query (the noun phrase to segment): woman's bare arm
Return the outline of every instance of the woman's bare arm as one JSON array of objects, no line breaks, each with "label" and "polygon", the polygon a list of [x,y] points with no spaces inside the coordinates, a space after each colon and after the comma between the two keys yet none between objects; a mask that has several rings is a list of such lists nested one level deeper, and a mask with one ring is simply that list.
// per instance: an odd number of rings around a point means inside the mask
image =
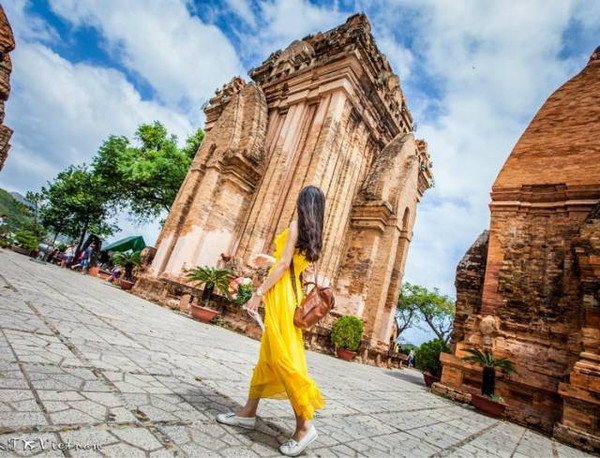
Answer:
[{"label": "woman's bare arm", "polygon": [[289,228],[287,239],[280,258],[271,272],[257,290],[259,294],[263,294],[271,288],[281,277],[289,267],[291,261],[293,256],[294,250],[298,235],[297,221],[292,221]]}]

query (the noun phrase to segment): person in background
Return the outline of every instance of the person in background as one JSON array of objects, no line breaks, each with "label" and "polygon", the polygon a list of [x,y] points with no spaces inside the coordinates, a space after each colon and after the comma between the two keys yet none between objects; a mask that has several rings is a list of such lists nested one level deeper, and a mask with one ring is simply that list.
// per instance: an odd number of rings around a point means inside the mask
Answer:
[{"label": "person in background", "polygon": [[415,353],[413,349],[411,349],[408,356],[407,361],[407,366],[410,367],[415,367]]},{"label": "person in background", "polygon": [[95,244],[91,243],[84,251],[84,253],[83,258],[81,264],[82,268],[81,272],[84,274],[88,274],[89,273],[89,269],[91,265],[92,255]]},{"label": "person in background", "polygon": [[107,281],[110,283],[112,283],[121,276],[121,271],[119,267],[117,266],[116,266],[111,270],[111,274],[108,278]]},{"label": "person in background", "polygon": [[66,250],[65,249],[65,254],[61,263],[61,268],[69,267],[72,264],[74,256],[75,248],[75,244],[68,246]]}]

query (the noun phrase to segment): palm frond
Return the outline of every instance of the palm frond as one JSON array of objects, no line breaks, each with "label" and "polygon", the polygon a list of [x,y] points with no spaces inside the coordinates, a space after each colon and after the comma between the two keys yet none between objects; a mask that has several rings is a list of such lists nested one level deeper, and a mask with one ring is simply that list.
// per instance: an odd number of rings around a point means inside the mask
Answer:
[{"label": "palm frond", "polygon": [[112,260],[114,264],[119,266],[126,267],[127,265],[131,265],[138,266],[142,264],[141,257],[141,251],[131,253],[127,252],[120,252],[114,255]]},{"label": "palm frond", "polygon": [[471,355],[462,357],[463,360],[469,362],[481,365],[483,367],[498,368],[507,373],[516,373],[514,365],[508,358],[494,358],[493,354],[488,350],[481,351],[479,348],[470,348],[463,350]]},{"label": "palm frond", "polygon": [[195,283],[199,285],[212,285],[222,294],[229,297],[229,282],[234,276],[233,272],[227,269],[219,269],[208,266],[196,266],[186,277],[186,281]]},{"label": "palm frond", "polygon": [[513,363],[509,360],[506,358],[502,358],[495,360],[495,367],[496,367],[507,373],[516,373],[516,370]]}]

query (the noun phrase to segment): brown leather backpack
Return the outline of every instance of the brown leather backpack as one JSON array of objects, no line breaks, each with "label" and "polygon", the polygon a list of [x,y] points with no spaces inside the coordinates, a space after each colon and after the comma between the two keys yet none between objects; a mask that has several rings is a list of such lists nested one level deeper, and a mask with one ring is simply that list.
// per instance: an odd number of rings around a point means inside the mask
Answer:
[{"label": "brown leather backpack", "polygon": [[318,285],[316,281],[318,277],[318,271],[315,271],[315,282],[305,282],[304,285],[314,284],[314,287],[305,295],[301,304],[298,304],[298,300],[294,267],[292,258],[290,265],[290,273],[296,304],[296,309],[294,315],[294,326],[304,329],[308,329],[325,317],[334,307],[335,303],[335,298],[333,294],[333,290],[329,287],[322,287]]}]

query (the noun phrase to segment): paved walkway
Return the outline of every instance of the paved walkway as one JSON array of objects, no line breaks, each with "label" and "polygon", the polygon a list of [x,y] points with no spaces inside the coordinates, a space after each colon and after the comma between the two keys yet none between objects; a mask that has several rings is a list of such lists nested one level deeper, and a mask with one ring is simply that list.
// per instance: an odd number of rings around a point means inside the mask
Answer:
[{"label": "paved walkway", "polygon": [[[205,325],[143,300],[93,278],[37,262],[5,250],[0,250],[0,456],[40,453],[57,456],[279,456],[277,448],[293,431],[293,413],[287,401],[266,400],[260,405],[257,431],[248,431],[219,425],[214,420],[215,414],[233,409],[245,400],[252,369],[258,357],[258,342],[216,326]],[[387,370],[343,361],[326,355],[308,352],[309,370],[321,388],[328,406],[315,417],[319,439],[308,452],[308,456],[509,457],[574,457],[587,455],[521,427],[492,419],[429,393],[412,371]]]}]

